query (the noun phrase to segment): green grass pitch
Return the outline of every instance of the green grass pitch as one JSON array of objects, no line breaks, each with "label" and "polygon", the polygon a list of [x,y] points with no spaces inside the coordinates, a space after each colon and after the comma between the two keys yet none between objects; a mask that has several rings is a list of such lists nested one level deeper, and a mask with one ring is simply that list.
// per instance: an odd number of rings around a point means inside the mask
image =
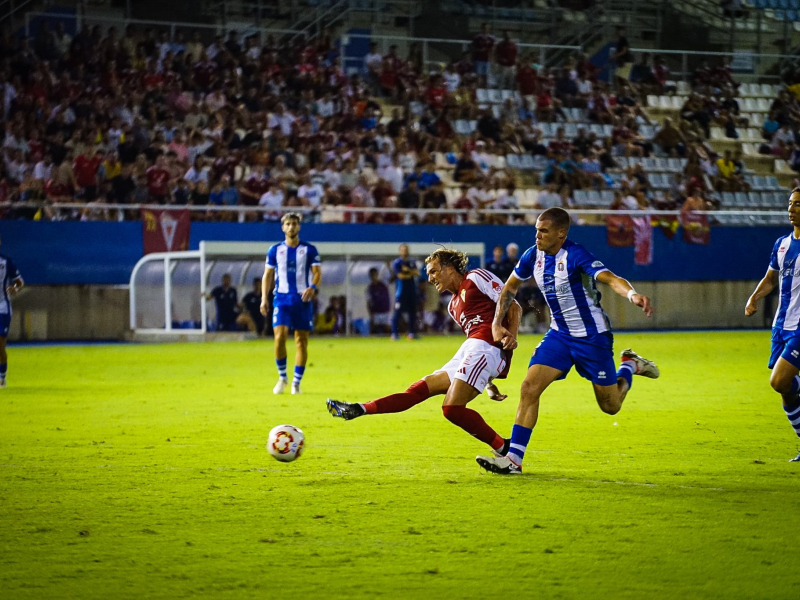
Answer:
[{"label": "green grass pitch", "polygon": [[[630,346],[661,365],[661,380],[638,379],[619,415],[603,415],[595,404],[589,383],[573,374],[547,391],[522,478],[502,478],[480,472],[473,459],[486,448],[442,417],[438,398],[405,413],[343,421],[329,417],[324,405],[326,396],[361,402],[399,390],[445,363],[463,341],[459,336],[413,341],[314,338],[302,396],[272,396],[275,372],[270,343],[32,347],[10,348],[9,388],[0,393],[0,595],[4,598],[630,598],[800,598],[796,517],[800,506],[800,464],[786,462],[799,448],[776,395],[768,385],[769,332],[618,334],[616,351]],[[481,397],[472,404],[502,434],[509,434],[528,357],[540,336],[525,336],[508,381],[500,386],[511,398],[500,404]],[[306,431],[307,453],[293,464],[278,464],[264,450],[270,427],[291,422]]]}]

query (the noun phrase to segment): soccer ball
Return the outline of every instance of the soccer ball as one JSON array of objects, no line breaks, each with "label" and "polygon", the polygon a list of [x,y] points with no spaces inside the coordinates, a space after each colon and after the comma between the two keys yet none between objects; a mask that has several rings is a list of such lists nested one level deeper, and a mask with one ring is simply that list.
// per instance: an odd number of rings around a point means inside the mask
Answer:
[{"label": "soccer ball", "polygon": [[283,462],[291,462],[300,457],[303,452],[304,446],[304,433],[298,428],[291,425],[280,425],[275,427],[270,431],[266,447],[269,453],[277,460]]}]

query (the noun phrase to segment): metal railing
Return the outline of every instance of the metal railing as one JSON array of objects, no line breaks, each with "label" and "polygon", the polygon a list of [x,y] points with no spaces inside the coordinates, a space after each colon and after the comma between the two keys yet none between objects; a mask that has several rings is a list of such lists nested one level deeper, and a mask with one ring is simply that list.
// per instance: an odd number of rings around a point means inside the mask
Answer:
[{"label": "metal railing", "polygon": [[[272,215],[293,212],[311,216],[321,216],[324,222],[345,222],[345,216],[352,223],[359,223],[359,215],[399,215],[404,217],[406,222],[411,222],[411,217],[424,218],[430,216],[448,216],[463,217],[458,223],[467,225],[469,217],[505,216],[512,225],[521,215],[535,219],[544,209],[535,208],[483,209],[448,208],[428,209],[411,209],[392,207],[322,206],[317,208],[284,206],[278,207],[248,206],[215,206],[144,204],[90,204],[78,202],[60,202],[31,201],[27,202],[0,202],[0,209],[33,209],[46,208],[54,210],[66,210],[96,213],[117,211],[122,217],[128,211],[148,210],[189,211],[193,213],[230,213],[239,216],[240,222],[249,214],[270,214],[270,220],[278,221],[279,217]],[[679,210],[645,209],[647,210],[570,208],[568,212],[574,216],[598,216],[627,215],[633,217],[678,217],[683,213]],[[695,214],[713,217],[756,217],[787,216],[786,210],[755,210],[724,210],[690,211]]]},{"label": "metal railing", "polygon": [[[345,53],[350,39],[364,39],[376,42],[379,49],[383,54],[387,53],[390,45],[404,45],[418,42],[422,47],[423,64],[427,67],[438,67],[460,57],[466,51],[470,49],[472,44],[472,40],[433,38],[425,38],[405,36],[372,35],[364,34],[346,34],[341,37],[341,65],[346,66],[348,61],[361,60],[364,56],[349,56]],[[581,46],[575,45],[558,45],[517,43],[521,55],[523,51],[532,52],[538,52],[540,64],[547,64],[548,58],[554,52],[566,50],[575,52],[583,50]],[[446,61],[431,59],[431,48],[434,44],[438,48],[442,46],[450,46],[454,47],[454,53],[446,57]]]},{"label": "metal railing", "polygon": [[[227,29],[223,25],[202,23],[151,20],[133,19],[122,17],[116,17],[85,15],[67,15],[59,13],[39,12],[26,12],[25,17],[25,36],[31,36],[31,24],[35,19],[40,18],[59,20],[72,19],[76,20],[76,29],[80,30],[84,22],[92,24],[104,24],[108,26],[115,26],[121,32],[129,25],[139,26],[169,30],[171,40],[174,40],[176,32],[180,30],[205,32],[214,35],[226,33]],[[243,35],[255,34],[260,36],[259,43],[264,43],[267,36],[271,34],[284,35],[300,34],[299,30],[262,27],[254,26],[250,29],[240,30],[238,34]]]}]

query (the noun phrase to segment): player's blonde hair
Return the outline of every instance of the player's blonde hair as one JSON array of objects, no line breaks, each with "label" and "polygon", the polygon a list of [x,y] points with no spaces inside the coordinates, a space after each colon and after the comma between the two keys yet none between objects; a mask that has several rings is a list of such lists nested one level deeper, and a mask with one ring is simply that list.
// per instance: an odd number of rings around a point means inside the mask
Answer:
[{"label": "player's blonde hair", "polygon": [[463,275],[467,272],[468,261],[468,257],[465,253],[455,249],[443,248],[439,248],[424,260],[426,265],[434,260],[438,260],[441,266],[451,266],[459,273]]}]

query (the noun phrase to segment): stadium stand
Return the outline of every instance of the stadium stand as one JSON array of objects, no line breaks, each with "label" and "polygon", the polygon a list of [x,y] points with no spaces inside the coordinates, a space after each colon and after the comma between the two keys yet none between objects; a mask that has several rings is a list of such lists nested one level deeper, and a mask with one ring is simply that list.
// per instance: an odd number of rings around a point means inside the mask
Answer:
[{"label": "stadium stand", "polygon": [[[300,35],[292,39],[240,37],[235,31],[204,45],[197,35],[170,37],[167,31],[86,27],[73,38],[44,24],[32,39],[1,39],[4,134],[0,199],[8,203],[3,219],[138,219],[137,210],[109,210],[107,204],[189,205],[195,220],[278,219],[282,207],[297,207],[323,219],[325,206],[421,209],[463,208],[463,217],[425,214],[424,222],[497,222],[494,215],[476,214],[475,208],[543,208],[540,198],[574,208],[643,208],[636,192],[643,192],[648,207],[677,208],[691,195],[718,209],[778,208],[785,203],[785,192],[800,166],[797,132],[800,109],[795,93],[782,85],[737,82],[727,62],[699,67],[688,81],[673,81],[661,58],[643,56],[628,78],[610,85],[599,79],[597,69],[582,55],[568,56],[557,68],[534,66],[535,58],[519,51],[512,40],[477,35],[471,49],[458,59],[432,71],[415,50],[405,59],[392,47],[383,55],[373,46],[354,75],[344,73],[335,44],[325,34],[310,42]],[[418,216],[374,212],[343,217],[372,222],[418,221]],[[195,210],[199,207],[260,206],[277,210],[260,213]],[[724,222],[768,223],[772,217],[732,217]],[[75,200],[86,204],[81,209],[58,207]]]}]

